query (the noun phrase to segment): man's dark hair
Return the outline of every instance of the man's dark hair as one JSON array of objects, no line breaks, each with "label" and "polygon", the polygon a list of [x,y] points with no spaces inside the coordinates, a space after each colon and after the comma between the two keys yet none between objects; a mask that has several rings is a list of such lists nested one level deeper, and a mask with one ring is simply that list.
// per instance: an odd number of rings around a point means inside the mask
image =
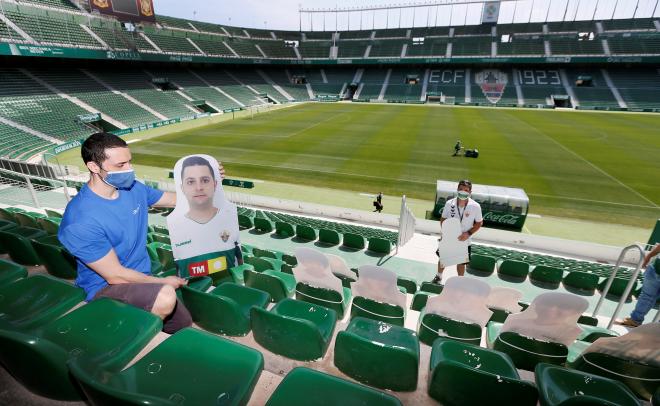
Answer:
[{"label": "man's dark hair", "polygon": [[108,158],[105,152],[106,149],[127,147],[127,143],[121,138],[113,134],[103,132],[99,132],[90,136],[83,142],[81,150],[81,155],[84,163],[95,162],[100,165]]},{"label": "man's dark hair", "polygon": [[467,180],[462,180],[458,182],[458,187],[463,186],[467,186],[471,191],[472,189],[472,185],[471,181]]},{"label": "man's dark hair", "polygon": [[201,157],[197,156],[192,156],[185,159],[182,164],[181,173],[181,179],[183,182],[183,176],[185,168],[192,166],[206,166],[208,167],[213,178],[215,181],[215,174],[213,169],[210,163],[205,159]]}]

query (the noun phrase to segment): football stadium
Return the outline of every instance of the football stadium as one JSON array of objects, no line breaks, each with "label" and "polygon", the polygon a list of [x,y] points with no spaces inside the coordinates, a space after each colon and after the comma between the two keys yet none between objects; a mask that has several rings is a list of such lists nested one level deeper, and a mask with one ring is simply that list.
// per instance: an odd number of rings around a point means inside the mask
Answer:
[{"label": "football stadium", "polygon": [[660,405],[660,185],[660,67],[660,3],[656,0],[446,0],[385,4],[375,1],[329,4],[319,1],[219,2],[210,13],[210,2],[192,1],[186,6],[155,0],[0,0],[0,404],[13,405],[561,405]]}]

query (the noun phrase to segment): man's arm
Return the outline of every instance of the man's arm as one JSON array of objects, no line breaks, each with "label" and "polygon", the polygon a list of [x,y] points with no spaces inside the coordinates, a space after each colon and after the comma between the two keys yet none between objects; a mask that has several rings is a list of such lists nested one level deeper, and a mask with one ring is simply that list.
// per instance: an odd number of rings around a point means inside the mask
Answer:
[{"label": "man's arm", "polygon": [[642,269],[643,268],[647,267],[651,259],[660,253],[660,243],[657,243],[654,248],[646,255],[642,265]]},{"label": "man's arm", "polygon": [[154,207],[172,208],[176,206],[176,193],[172,192],[164,192],[162,196],[153,206]]},{"label": "man's arm", "polygon": [[185,280],[174,276],[170,276],[165,278],[159,278],[147,275],[122,266],[117,257],[113,248],[107,254],[100,259],[94,262],[85,264],[90,268],[96,272],[107,281],[109,285],[127,283],[152,283],[167,284],[176,289],[186,284]]},{"label": "man's arm", "polygon": [[483,221],[479,222],[475,222],[472,228],[467,231],[468,232],[464,232],[458,237],[459,241],[464,241],[466,240],[480,229],[483,224]]}]

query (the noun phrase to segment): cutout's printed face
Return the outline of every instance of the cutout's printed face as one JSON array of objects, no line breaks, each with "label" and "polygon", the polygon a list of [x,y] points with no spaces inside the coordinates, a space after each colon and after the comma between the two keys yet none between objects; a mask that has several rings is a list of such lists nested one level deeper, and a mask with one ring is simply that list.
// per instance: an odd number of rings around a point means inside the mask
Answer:
[{"label": "cutout's printed face", "polygon": [[191,207],[196,206],[204,206],[210,203],[212,203],[217,183],[214,179],[209,167],[204,165],[195,165],[184,168],[182,176],[182,190]]}]

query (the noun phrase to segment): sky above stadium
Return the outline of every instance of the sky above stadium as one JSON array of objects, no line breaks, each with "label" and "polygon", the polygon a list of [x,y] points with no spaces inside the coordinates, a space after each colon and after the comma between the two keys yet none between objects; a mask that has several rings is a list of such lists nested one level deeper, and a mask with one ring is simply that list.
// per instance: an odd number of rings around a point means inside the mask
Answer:
[{"label": "sky above stadium", "polygon": [[[302,26],[302,30],[334,30],[408,27],[477,24],[481,21],[483,3],[424,6],[412,8],[374,11],[355,11],[340,13],[329,12],[299,15],[299,8],[316,9],[344,8],[355,7],[356,0],[186,0],[154,0],[155,11],[159,14],[228,25],[255,28],[297,30]],[[642,17],[660,16],[659,0],[516,0],[502,1],[498,23],[579,20]],[[359,0],[360,7],[390,5],[396,4],[383,0]],[[422,4],[427,2],[403,2],[396,5]],[[429,3],[446,3],[450,0]]]}]

